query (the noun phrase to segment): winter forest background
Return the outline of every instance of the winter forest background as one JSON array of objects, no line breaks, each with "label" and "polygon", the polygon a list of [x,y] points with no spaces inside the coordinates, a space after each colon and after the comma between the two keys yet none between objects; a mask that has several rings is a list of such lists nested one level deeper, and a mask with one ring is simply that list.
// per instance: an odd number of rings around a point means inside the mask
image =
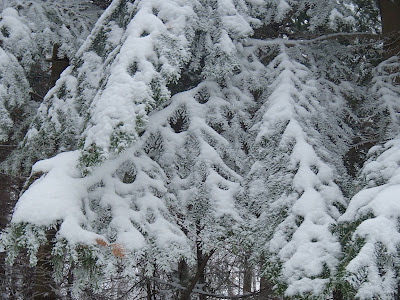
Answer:
[{"label": "winter forest background", "polygon": [[400,0],[69,0],[0,0],[0,167],[1,171],[0,226],[0,299],[200,299],[400,299],[400,59]]}]

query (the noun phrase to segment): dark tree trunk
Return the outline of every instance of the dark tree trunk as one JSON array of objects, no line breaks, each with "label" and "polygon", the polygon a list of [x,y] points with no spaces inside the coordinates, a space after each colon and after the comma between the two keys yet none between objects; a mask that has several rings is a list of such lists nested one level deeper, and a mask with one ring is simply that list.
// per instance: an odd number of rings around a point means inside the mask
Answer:
[{"label": "dark tree trunk", "polygon": [[[197,259],[198,264],[197,271],[195,275],[191,280],[185,291],[183,292],[181,297],[180,300],[190,300],[190,296],[193,290],[197,283],[204,283],[205,281],[205,268],[209,260],[215,251],[216,250],[212,250],[207,254],[205,255],[201,249],[201,246],[198,242],[197,249]],[[200,295],[199,299],[206,299],[205,295]]]},{"label": "dark tree trunk", "polygon": [[[182,287],[187,287],[189,283],[189,267],[185,260],[181,260],[178,265],[178,276],[179,282]],[[180,291],[180,289],[177,293],[176,299],[180,299],[184,292],[185,291]]]},{"label": "dark tree trunk", "polygon": [[109,5],[111,2],[111,0],[93,0],[92,3],[98,6],[103,9],[106,9]]},{"label": "dark tree trunk", "polygon": [[382,23],[382,32],[385,38],[384,44],[385,54],[385,59],[389,58],[396,55],[399,55],[400,51],[400,0],[380,0],[379,3],[381,17]]},{"label": "dark tree trunk", "polygon": [[48,243],[40,247],[37,254],[37,258],[38,260],[35,271],[34,284],[34,300],[54,300],[58,299],[58,298],[55,292],[55,283],[52,277],[53,269],[51,264],[51,260],[52,240],[55,235],[55,230],[50,230],[47,234]]},{"label": "dark tree trunk", "polygon": [[61,74],[69,65],[69,60],[67,57],[59,58],[58,54],[59,46],[58,44],[54,44],[53,49],[52,58],[50,59],[51,65],[50,86],[54,86],[56,82],[59,78]]},{"label": "dark tree trunk", "polygon": [[[197,283],[204,284],[205,282],[205,274],[204,269],[205,271],[205,266],[207,262],[203,262],[206,258],[204,254],[203,253],[200,243],[198,243],[197,246],[197,269],[199,274],[198,278]],[[203,295],[199,295],[199,300],[204,300],[207,298]]]},{"label": "dark tree trunk", "polygon": [[333,300],[344,300],[342,292],[339,290],[334,290],[333,293]]},{"label": "dark tree trunk", "polygon": [[397,293],[395,297],[395,300],[400,300],[400,282],[398,282],[397,289]]},{"label": "dark tree trunk", "polygon": [[252,291],[252,280],[253,278],[252,269],[249,263],[248,256],[246,256],[245,258],[244,256],[243,269],[243,292],[244,294],[253,292]]},{"label": "dark tree trunk", "polygon": [[147,296],[147,300],[151,300],[153,299],[152,296],[153,293],[152,292],[151,282],[150,279],[146,279],[146,284]]},{"label": "dark tree trunk", "polygon": [[180,283],[182,286],[186,286],[188,282],[189,272],[189,268],[185,260],[181,260],[178,265],[178,274]]}]

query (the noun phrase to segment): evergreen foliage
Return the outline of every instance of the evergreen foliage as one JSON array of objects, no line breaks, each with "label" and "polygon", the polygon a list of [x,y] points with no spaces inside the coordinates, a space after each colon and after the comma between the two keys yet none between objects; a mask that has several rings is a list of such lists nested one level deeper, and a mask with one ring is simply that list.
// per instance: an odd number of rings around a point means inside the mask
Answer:
[{"label": "evergreen foliage", "polygon": [[0,25],[2,34],[1,38],[2,44],[2,48],[15,56],[27,72],[27,73],[37,67],[37,63],[42,63],[46,57],[51,57],[53,45],[57,43],[60,45],[60,56],[72,57],[89,33],[93,24],[98,16],[99,10],[88,1],[81,1],[69,0],[62,4],[52,1],[6,0],[2,0],[3,9],[1,15],[1,20]]},{"label": "evergreen foliage", "polygon": [[360,175],[360,182],[364,183],[364,188],[352,198],[345,214],[341,216],[338,230],[342,232],[342,241],[345,251],[345,257],[341,265],[340,281],[346,283],[345,292],[351,297],[362,299],[394,299],[398,293],[399,279],[399,249],[400,245],[399,214],[397,195],[399,187],[399,170],[398,103],[400,92],[398,85],[393,84],[399,73],[399,64],[397,59],[393,57],[379,64],[374,71],[374,77],[371,92],[375,99],[376,113],[380,115],[382,126],[378,137],[380,141],[390,140],[382,145],[378,145],[370,149],[369,158]]},{"label": "evergreen foliage", "polygon": [[[262,246],[268,265],[265,274],[277,283],[277,289],[289,296],[300,295],[304,297],[308,295],[316,296],[322,294],[339,261],[340,255],[339,243],[330,231],[330,227],[335,223],[346,204],[339,187],[335,182],[340,176],[332,158],[346,150],[334,149],[340,145],[337,140],[344,142],[351,132],[346,132],[345,125],[340,126],[341,120],[334,114],[327,114],[333,106],[345,108],[345,101],[336,94],[328,93],[322,84],[313,78],[309,69],[290,58],[285,47],[281,46],[278,54],[267,67],[266,71],[268,75],[267,88],[263,104],[255,116],[258,121],[252,129],[256,133],[253,153],[255,162],[249,174],[249,201],[255,202],[257,222],[262,222],[257,228],[264,228],[266,246]],[[336,114],[341,114],[336,107]]]},{"label": "evergreen foliage", "polygon": [[[12,132],[2,133],[2,141],[11,144],[18,144],[23,138],[35,115],[39,105],[38,101],[42,98],[51,87],[50,79],[49,64],[46,60],[52,57],[52,50],[54,45],[59,45],[58,58],[72,58],[90,32],[91,28],[99,15],[99,9],[89,2],[81,1],[67,1],[63,4],[52,1],[3,0],[1,4],[3,9],[0,15],[0,43],[3,59],[2,67],[8,66],[8,72],[2,73],[4,87],[3,94],[0,99],[3,108],[4,122],[3,129],[12,128]],[[24,153],[17,151],[9,158],[9,163],[4,163],[3,168],[14,175],[18,174],[21,168],[27,173],[30,169],[33,162],[38,159],[50,156],[58,146],[58,137],[54,135],[52,141],[43,148],[37,145],[33,146],[30,150],[34,159],[26,158]],[[36,118],[33,123],[42,122]],[[32,130],[27,136],[32,136]]]},{"label": "evergreen foliage", "polygon": [[15,130],[15,126],[20,124],[20,115],[29,112],[29,94],[25,92],[29,90],[29,83],[22,68],[14,56],[0,48],[0,100],[1,98],[0,107],[1,120],[0,125],[0,141],[3,143],[9,141],[10,139],[14,141],[20,139],[21,131]]},{"label": "evergreen foliage", "polygon": [[[392,299],[398,296],[400,234],[399,229],[400,212],[396,198],[399,187],[399,59],[395,56],[382,62],[382,44],[379,39],[378,8],[371,0],[364,7],[359,1],[227,0],[113,0],[102,15],[83,43],[90,22],[79,19],[74,27],[66,26],[92,5],[68,1],[66,10],[58,5],[40,6],[47,1],[7,1],[0,20],[2,43],[0,51],[1,140],[5,141],[13,135],[22,143],[3,168],[32,174],[17,204],[10,224],[0,237],[0,251],[6,251],[8,263],[13,263],[21,252],[27,251],[31,265],[40,264],[40,251],[51,249],[53,272],[59,294],[70,299],[101,298],[120,299],[138,296],[154,299],[185,299],[196,292],[199,300],[217,294],[222,297],[264,289],[278,297],[298,299],[328,299],[339,292],[345,299]],[[28,111],[30,79],[26,74],[34,68],[40,52],[47,53],[53,43],[60,43],[60,54],[69,57],[71,64],[40,104],[24,138],[21,131],[14,131],[13,114]],[[361,169],[367,146],[372,146],[367,161]],[[42,15],[49,26],[34,23]],[[225,279],[216,276],[224,268]],[[30,21],[37,25],[33,30],[27,25]],[[11,29],[12,21],[19,25]]]}]

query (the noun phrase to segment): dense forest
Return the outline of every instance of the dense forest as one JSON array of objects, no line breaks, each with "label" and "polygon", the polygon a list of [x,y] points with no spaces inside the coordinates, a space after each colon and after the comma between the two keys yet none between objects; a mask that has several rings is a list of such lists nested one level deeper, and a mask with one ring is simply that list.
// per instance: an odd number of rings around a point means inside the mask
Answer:
[{"label": "dense forest", "polygon": [[0,212],[0,299],[110,299],[184,300],[229,299],[310,299],[333,300],[400,299],[400,0],[112,0],[0,0],[0,169],[1,187]]}]

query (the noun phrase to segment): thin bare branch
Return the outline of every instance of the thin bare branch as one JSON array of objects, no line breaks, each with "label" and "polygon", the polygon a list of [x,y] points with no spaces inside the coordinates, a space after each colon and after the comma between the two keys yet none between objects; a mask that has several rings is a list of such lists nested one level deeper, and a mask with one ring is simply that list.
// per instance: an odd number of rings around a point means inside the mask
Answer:
[{"label": "thin bare branch", "polygon": [[351,40],[360,39],[372,39],[377,41],[382,40],[385,38],[383,35],[379,34],[360,32],[354,32],[352,33],[336,33],[317,36],[310,38],[302,38],[300,37],[296,39],[288,39],[282,38],[261,40],[259,39],[249,39],[251,42],[251,44],[255,44],[259,46],[280,45],[278,44],[287,45],[291,45],[306,44],[315,43],[328,40],[341,39]]}]

